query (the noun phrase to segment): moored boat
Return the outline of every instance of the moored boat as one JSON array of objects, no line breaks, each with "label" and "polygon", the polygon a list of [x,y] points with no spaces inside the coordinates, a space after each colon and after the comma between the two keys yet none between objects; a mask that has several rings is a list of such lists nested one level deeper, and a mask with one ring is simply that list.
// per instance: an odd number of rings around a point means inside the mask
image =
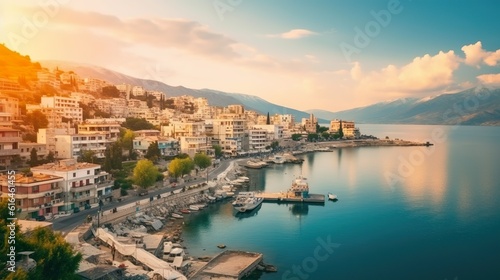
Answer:
[{"label": "moored boat", "polygon": [[172,215],[172,217],[177,219],[181,219],[184,217],[181,215],[176,213],[172,213],[171,217]]},{"label": "moored boat", "polygon": [[183,214],[189,214],[192,212],[188,209],[183,209],[179,211]]},{"label": "moored boat", "polygon": [[234,208],[235,209],[240,212],[243,212],[250,211],[256,208],[263,202],[263,198],[257,197],[255,197],[255,193],[253,192],[243,192],[245,193],[240,193],[236,198],[236,199],[232,204]]},{"label": "moored boat", "polygon": [[331,200],[337,200],[337,196],[335,194],[329,193],[328,194],[328,199]]},{"label": "moored boat", "polygon": [[200,210],[199,207],[195,206],[196,205],[191,205],[190,207],[189,205],[189,210],[192,211],[199,211]]}]

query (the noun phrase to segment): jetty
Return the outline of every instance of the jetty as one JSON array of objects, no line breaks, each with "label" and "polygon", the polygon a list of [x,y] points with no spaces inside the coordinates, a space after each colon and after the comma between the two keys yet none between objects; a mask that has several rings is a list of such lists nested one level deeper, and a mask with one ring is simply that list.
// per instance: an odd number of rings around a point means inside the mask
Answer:
[{"label": "jetty", "polygon": [[292,181],[292,186],[288,190],[284,192],[274,193],[258,193],[254,195],[257,197],[263,198],[264,201],[281,202],[294,202],[317,203],[325,203],[325,195],[319,194],[313,194],[309,193],[309,186],[306,178],[301,176]]},{"label": "jetty", "polygon": [[253,272],[262,261],[263,259],[263,255],[259,253],[227,250],[217,255],[195,273],[190,279],[196,280],[215,279],[241,279]]}]

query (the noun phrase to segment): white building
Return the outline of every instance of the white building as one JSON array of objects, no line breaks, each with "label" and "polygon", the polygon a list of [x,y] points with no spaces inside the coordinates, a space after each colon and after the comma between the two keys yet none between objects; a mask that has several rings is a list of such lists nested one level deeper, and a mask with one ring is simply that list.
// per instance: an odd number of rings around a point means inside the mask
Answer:
[{"label": "white building", "polygon": [[83,111],[79,106],[78,99],[74,98],[55,96],[42,96],[40,106],[43,108],[54,108],[58,114],[62,117],[68,118],[74,121],[79,122],[83,122]]},{"label": "white building", "polygon": [[114,181],[110,179],[109,174],[101,170],[101,166],[97,164],[87,163],[79,163],[72,159],[68,159],[66,160],[62,160],[57,163],[50,163],[34,167],[31,168],[31,171],[61,177],[63,178],[62,186],[64,194],[63,196],[64,202],[62,208],[68,210],[79,207],[82,207],[86,204],[92,204],[97,203],[99,198],[104,198],[110,195],[111,193]]},{"label": "white building", "polygon": [[132,95],[137,96],[141,96],[145,95],[146,91],[142,86],[134,86],[132,89]]},{"label": "white building", "polygon": [[202,120],[188,120],[171,120],[168,125],[161,126],[161,135],[178,139],[179,137],[184,136],[200,136],[205,134],[205,122]]},{"label": "white building", "polygon": [[26,161],[31,159],[31,153],[32,149],[36,149],[37,153],[38,160],[42,160],[44,157],[48,155],[47,145],[43,143],[22,142],[20,142],[19,145],[20,154],[19,154],[22,160]]},{"label": "white building", "polygon": [[210,139],[206,136],[181,136],[180,138],[179,136],[180,142],[180,151],[181,153],[185,153],[192,157],[197,153],[202,152],[208,155],[213,155],[213,151]]},{"label": "white building", "polygon": [[266,147],[270,145],[270,141],[268,139],[268,131],[260,128],[251,128],[253,129],[249,129],[249,151],[263,151],[267,148]]},{"label": "white building", "polygon": [[282,139],[284,136],[284,127],[281,125],[271,124],[269,125],[256,125],[252,126],[252,128],[257,129],[262,129],[268,132],[268,140],[272,140],[270,141]]},{"label": "white building", "polygon": [[342,125],[342,131],[344,135],[344,138],[358,138],[360,137],[360,133],[359,128],[355,128],[355,123],[351,121],[344,121],[336,119],[330,122],[329,132],[333,134],[338,133],[340,129],[341,123]]},{"label": "white building", "polygon": [[111,144],[113,142],[106,139],[106,133],[99,134],[81,134],[59,135],[55,135],[55,149],[57,158],[71,158],[76,159],[80,156],[83,151],[94,151],[96,158],[104,158],[107,145]]},{"label": "white building", "polygon": [[87,119],[82,123],[78,124],[78,133],[81,134],[96,134],[96,133],[105,135],[106,139],[115,141],[118,139],[120,132],[121,124],[125,122],[125,118],[105,118],[101,119]]}]

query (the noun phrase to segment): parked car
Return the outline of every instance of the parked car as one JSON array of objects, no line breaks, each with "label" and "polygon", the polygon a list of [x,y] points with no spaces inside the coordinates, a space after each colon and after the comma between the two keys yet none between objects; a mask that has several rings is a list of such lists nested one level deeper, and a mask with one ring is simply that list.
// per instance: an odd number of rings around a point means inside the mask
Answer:
[{"label": "parked car", "polygon": [[86,203],[84,207],[86,209],[90,209],[91,207],[91,205],[90,204]]},{"label": "parked car", "polygon": [[75,207],[73,210],[74,213],[76,213],[80,212],[80,208],[79,207]]},{"label": "parked car", "polygon": [[148,194],[148,190],[144,189],[140,189],[139,191],[138,189],[138,195],[140,196],[144,196]]},{"label": "parked car", "polygon": [[36,221],[45,221],[46,220],[45,216],[38,216],[34,219],[36,219]]}]

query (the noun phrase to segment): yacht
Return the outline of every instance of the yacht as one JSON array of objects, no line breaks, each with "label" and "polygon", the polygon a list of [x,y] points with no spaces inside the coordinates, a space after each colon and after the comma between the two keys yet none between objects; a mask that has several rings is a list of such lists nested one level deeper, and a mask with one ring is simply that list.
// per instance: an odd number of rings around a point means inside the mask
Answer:
[{"label": "yacht", "polygon": [[277,155],[276,154],[272,160],[275,164],[282,164],[286,162],[286,159],[284,157]]},{"label": "yacht", "polygon": [[244,192],[239,194],[236,198],[236,199],[232,204],[235,209],[240,212],[243,212],[250,211],[258,207],[263,202],[263,198],[255,197],[255,193],[253,192]]},{"label": "yacht", "polygon": [[328,199],[331,200],[335,200],[333,201],[337,200],[337,196],[335,194],[329,193],[328,194]]}]

